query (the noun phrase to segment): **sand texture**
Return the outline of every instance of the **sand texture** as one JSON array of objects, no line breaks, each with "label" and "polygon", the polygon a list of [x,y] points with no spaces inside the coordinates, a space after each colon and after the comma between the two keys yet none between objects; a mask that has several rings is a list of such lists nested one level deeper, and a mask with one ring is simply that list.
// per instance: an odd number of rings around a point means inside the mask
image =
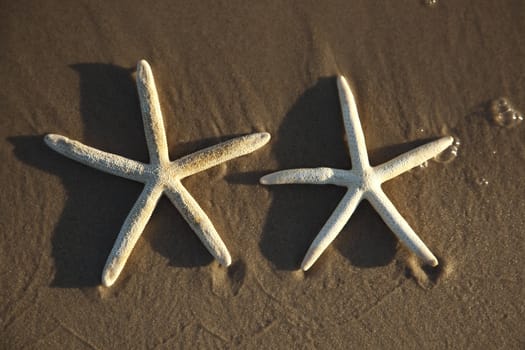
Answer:
[{"label": "sand texture", "polygon": [[[523,276],[525,243],[525,122],[510,129],[496,125],[488,112],[490,101],[503,95],[520,111],[525,111],[525,2],[520,0],[441,0],[433,7],[418,1],[171,1],[85,1],[72,3],[56,1],[0,1],[0,184],[0,349],[263,349],[523,349],[525,345],[525,282]],[[92,169],[53,152],[44,142],[44,134],[57,133],[93,147],[145,163],[149,160],[136,85],[136,61],[146,59],[153,69],[166,130],[169,155],[172,160],[228,139],[256,132],[269,132],[273,138],[263,149],[191,176],[181,181],[212,221],[232,256],[232,265],[226,269],[217,263],[166,197],[161,198],[117,282],[110,288],[101,286],[101,272],[122,224],[143,189],[141,184]],[[346,191],[342,187],[296,185],[260,186],[259,177],[283,169],[323,167],[346,169],[350,166],[336,84],[337,75],[345,75],[354,91],[371,164],[375,166],[425,143],[449,135],[461,140],[457,157],[447,164],[434,161],[386,182],[382,188],[405,219],[441,262],[438,268],[425,267],[401,245],[368,202],[362,202],[338,236],[307,273],[298,269],[307,249]]]}]

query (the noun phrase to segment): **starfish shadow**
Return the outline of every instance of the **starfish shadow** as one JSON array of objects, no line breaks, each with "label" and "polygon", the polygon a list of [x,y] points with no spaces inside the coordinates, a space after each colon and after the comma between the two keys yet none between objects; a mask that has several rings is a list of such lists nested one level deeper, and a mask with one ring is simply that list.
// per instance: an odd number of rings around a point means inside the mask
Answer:
[{"label": "starfish shadow", "polygon": [[[276,137],[273,150],[279,164],[277,170],[296,168],[324,166],[345,169],[350,168],[350,160],[344,138],[344,130],[335,77],[322,78],[302,95],[287,113]],[[266,258],[272,262],[277,269],[286,270],[297,270],[310,245],[345,193],[345,189],[341,187],[312,185],[281,185],[268,187],[273,199],[260,243],[260,247]],[[397,250],[398,241],[368,202],[363,201],[332,245],[355,266],[364,267],[374,267],[387,265],[393,260]],[[369,156],[374,163],[388,160],[410,148],[410,144],[396,146],[377,150]],[[324,255],[329,255],[330,248]]]},{"label": "starfish shadow", "polygon": [[[51,150],[44,144],[43,135],[11,137],[7,140],[14,145],[17,158],[28,165],[59,176],[67,193],[63,211],[55,227],[52,239],[52,254],[55,265],[55,275],[51,285],[60,288],[92,287],[100,285],[102,270],[122,224],[143,188],[142,184],[104,173],[65,158]],[[81,142],[100,149],[144,162],[148,161],[148,156],[135,82],[133,76],[134,68],[124,68],[109,64],[91,63],[81,63],[69,66],[80,76],[80,111],[84,128]],[[189,238],[193,233],[172,205],[168,210],[168,202],[162,199],[152,218],[154,228],[163,227],[166,234],[155,235],[147,226],[144,235],[154,249],[170,259],[172,266],[196,266],[208,264],[212,259],[197,239]],[[183,247],[178,250],[171,251],[170,247]],[[65,135],[74,139],[79,138],[74,135]],[[187,253],[178,255],[179,250]],[[50,127],[50,132],[58,131]]]}]

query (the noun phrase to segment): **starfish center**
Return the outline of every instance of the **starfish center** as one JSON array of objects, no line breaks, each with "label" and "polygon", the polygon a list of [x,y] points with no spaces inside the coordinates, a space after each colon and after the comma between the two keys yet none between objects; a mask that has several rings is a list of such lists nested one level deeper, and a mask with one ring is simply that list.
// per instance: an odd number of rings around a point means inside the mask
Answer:
[{"label": "starfish center", "polygon": [[358,187],[361,191],[365,192],[370,191],[377,187],[380,183],[375,173],[372,168],[368,168],[363,170],[362,174],[359,178],[359,182]]},{"label": "starfish center", "polygon": [[164,166],[160,165],[158,166],[152,167],[149,172],[150,176],[150,181],[166,186],[166,185],[175,180],[176,180],[176,176],[170,168],[169,166]]}]

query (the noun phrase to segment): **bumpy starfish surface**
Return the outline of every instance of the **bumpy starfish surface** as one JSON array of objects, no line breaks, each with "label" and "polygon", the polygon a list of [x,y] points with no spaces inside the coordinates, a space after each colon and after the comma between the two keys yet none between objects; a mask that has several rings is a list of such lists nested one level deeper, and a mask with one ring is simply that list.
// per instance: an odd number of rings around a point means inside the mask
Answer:
[{"label": "bumpy starfish surface", "polygon": [[269,174],[261,178],[260,182],[265,185],[288,184],[326,184],[347,187],[347,192],[312,243],[301,265],[304,271],[308,270],[328,246],[336,237],[350,218],[360,201],[364,199],[368,200],[379,214],[387,225],[401,241],[426,263],[434,266],[438,266],[438,260],[416,234],[392,203],[381,188],[381,184],[401,174],[435,156],[451,145],[453,141],[453,137],[444,137],[419,147],[395,158],[383,164],[373,167],[369,163],[365,141],[354,97],[350,88],[344,77],[340,76],[337,81],[338,89],[352,167],[351,171],[329,168],[299,169],[284,170]]},{"label": "bumpy starfish surface", "polygon": [[271,136],[267,133],[256,133],[230,140],[201,150],[174,161],[169,160],[167,141],[157,92],[151,68],[144,59],[137,63],[137,84],[147,145],[149,153],[150,163],[146,164],[117,155],[98,150],[56,134],[45,135],[45,141],[49,147],[67,157],[89,166],[108,173],[144,183],[144,189],[125,220],[104,268],[101,282],[106,286],[110,286],[116,281],[162,194],[166,194],[208,250],[223,266],[231,265],[231,257],[225,245],[219,236],[212,223],[196,201],[181,183],[181,179],[232,159],[252,152],[266,144]]}]

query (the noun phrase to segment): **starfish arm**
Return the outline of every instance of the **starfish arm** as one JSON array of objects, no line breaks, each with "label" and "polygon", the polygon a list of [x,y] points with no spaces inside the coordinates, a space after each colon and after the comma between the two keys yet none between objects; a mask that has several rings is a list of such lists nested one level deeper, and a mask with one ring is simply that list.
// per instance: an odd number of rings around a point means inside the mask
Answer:
[{"label": "starfish arm", "polygon": [[46,144],[55,151],[69,158],[96,169],[105,172],[122,177],[140,182],[143,182],[146,166],[142,163],[117,155],[99,150],[85,145],[79,142],[57,134],[47,134],[44,139]]},{"label": "starfish arm", "polygon": [[102,283],[107,287],[111,286],[116,280],[124,267],[127,260],[151,216],[162,193],[162,188],[154,184],[147,184],[125,220],[105,265],[102,276]]},{"label": "starfish arm", "polygon": [[356,188],[350,188],[347,192],[321,230],[314,240],[307,252],[300,267],[305,271],[308,270],[315,262],[325,250],[328,246],[337,236],[348,221],[362,198],[362,192]]},{"label": "starfish arm", "polygon": [[351,176],[348,171],[323,167],[318,168],[307,168],[284,170],[268,174],[260,178],[260,183],[266,185],[297,184],[316,184],[321,185],[328,184],[342,186],[346,186],[348,182],[347,177]]},{"label": "starfish arm", "polygon": [[186,221],[197,235],[207,249],[222,266],[229,266],[231,263],[231,256],[226,246],[218,234],[211,221],[196,201],[186,189],[180,184],[168,188],[165,192],[167,196],[178,210]]},{"label": "starfish arm", "polygon": [[361,172],[366,168],[369,167],[369,163],[365,140],[354,96],[349,85],[343,76],[338,76],[337,83],[340,101],[347,141],[351,159],[352,169]]},{"label": "starfish arm", "polygon": [[421,146],[399,156],[374,168],[382,182],[385,182],[417,166],[434,157],[453,144],[453,139],[451,136],[447,136]]},{"label": "starfish arm", "polygon": [[386,195],[380,188],[366,194],[365,197],[372,205],[386,224],[398,238],[404,244],[427,264],[434,266],[438,266],[438,260],[424,243],[417,235],[398,211]]},{"label": "starfish arm", "polygon": [[160,163],[168,163],[169,159],[167,142],[163,119],[156,87],[151,68],[145,60],[140,60],[137,65],[137,85],[143,120],[145,134],[151,163],[159,164]]},{"label": "starfish arm", "polygon": [[250,153],[258,149],[267,143],[270,139],[270,134],[265,132],[260,133],[256,133],[232,139],[195,152],[172,162],[172,169],[176,170],[180,177],[183,178],[207,169],[227,161]]}]

